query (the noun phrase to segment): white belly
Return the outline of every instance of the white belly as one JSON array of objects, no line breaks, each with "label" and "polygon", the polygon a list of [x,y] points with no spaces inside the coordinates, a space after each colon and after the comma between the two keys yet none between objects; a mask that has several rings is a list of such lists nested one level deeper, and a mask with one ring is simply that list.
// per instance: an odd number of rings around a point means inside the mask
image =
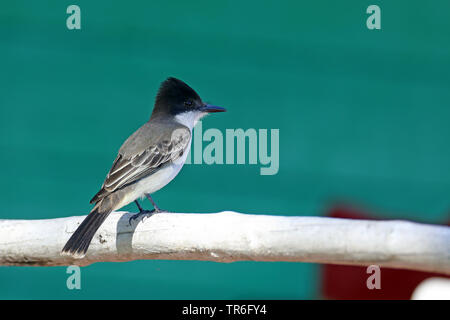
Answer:
[{"label": "white belly", "polygon": [[114,210],[116,210],[136,200],[136,199],[145,197],[145,194],[151,194],[159,190],[168,184],[172,180],[173,180],[180,171],[183,166],[185,162],[190,150],[190,141],[188,146],[182,156],[171,164],[159,170],[148,177],[142,179],[133,186],[133,187],[117,208]]}]

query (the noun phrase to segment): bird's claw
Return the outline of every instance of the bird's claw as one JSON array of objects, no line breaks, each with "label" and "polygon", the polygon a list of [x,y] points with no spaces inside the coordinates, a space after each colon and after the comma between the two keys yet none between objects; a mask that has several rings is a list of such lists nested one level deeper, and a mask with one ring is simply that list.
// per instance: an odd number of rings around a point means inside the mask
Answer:
[{"label": "bird's claw", "polygon": [[156,211],[155,209],[151,210],[144,210],[130,217],[129,222],[130,227],[131,225],[132,220],[135,220],[141,216],[143,216],[142,221],[145,221],[146,218],[153,215]]}]

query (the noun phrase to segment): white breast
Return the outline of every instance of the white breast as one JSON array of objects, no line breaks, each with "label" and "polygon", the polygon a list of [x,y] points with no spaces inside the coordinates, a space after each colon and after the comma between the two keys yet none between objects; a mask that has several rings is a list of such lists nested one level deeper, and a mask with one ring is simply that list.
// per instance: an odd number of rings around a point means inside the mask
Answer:
[{"label": "white breast", "polygon": [[120,204],[116,209],[120,208],[134,201],[139,198],[144,198],[146,193],[151,194],[159,190],[165,186],[177,176],[183,166],[190,151],[191,141],[189,143],[182,157],[181,157],[176,160],[170,165],[166,166],[149,176],[140,180],[140,181],[136,183]]}]

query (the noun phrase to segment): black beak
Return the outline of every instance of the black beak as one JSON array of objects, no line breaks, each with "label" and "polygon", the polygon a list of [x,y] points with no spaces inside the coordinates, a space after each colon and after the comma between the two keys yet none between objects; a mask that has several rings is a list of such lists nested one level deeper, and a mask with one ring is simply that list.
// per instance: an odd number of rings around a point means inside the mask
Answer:
[{"label": "black beak", "polygon": [[226,109],[221,107],[208,104],[207,104],[203,106],[199,109],[203,112],[211,113],[220,112],[225,112],[226,110]]}]

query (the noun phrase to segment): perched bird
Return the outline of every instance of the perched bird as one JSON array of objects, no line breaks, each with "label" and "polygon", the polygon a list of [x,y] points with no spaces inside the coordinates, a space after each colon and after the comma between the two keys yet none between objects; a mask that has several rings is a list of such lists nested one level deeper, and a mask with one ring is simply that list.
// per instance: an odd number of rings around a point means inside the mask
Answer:
[{"label": "perched bird", "polygon": [[126,140],[121,147],[115,160],[100,190],[91,200],[95,205],[90,213],[75,231],[62,250],[62,254],[80,258],[84,257],[95,233],[110,213],[134,201],[140,210],[138,215],[148,213],[141,208],[137,199],[147,197],[154,206],[153,212],[162,212],[150,195],[167,185],[179,172],[184,164],[190,149],[191,143],[192,130],[198,120],[209,113],[226,111],[223,108],[204,103],[197,93],[183,81],[170,77],[162,83],[156,97],[154,108],[149,120]]}]

